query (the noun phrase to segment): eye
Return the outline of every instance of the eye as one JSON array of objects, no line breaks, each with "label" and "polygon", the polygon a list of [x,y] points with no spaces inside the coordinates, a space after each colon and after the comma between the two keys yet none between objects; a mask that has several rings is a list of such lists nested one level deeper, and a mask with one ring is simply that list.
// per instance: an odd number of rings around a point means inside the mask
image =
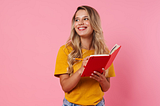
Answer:
[{"label": "eye", "polygon": [[76,22],[80,20],[76,19],[75,19]]},{"label": "eye", "polygon": [[89,20],[89,18],[84,18],[84,20]]}]

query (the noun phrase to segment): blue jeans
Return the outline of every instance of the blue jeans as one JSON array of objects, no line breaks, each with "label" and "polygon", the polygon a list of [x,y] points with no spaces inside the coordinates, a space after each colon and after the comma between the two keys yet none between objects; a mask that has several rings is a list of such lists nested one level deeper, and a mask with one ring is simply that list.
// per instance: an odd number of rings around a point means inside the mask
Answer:
[{"label": "blue jeans", "polygon": [[[61,106],[80,106],[82,105],[77,105],[73,103],[71,103],[64,98],[63,103],[63,105]],[[105,106],[105,102],[104,98],[96,105],[94,106]]]}]

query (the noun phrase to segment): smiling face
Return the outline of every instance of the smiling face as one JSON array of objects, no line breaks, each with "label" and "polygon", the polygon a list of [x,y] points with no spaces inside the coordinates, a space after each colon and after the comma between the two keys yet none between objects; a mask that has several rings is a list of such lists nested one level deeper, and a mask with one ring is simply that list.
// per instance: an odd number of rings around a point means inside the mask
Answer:
[{"label": "smiling face", "polygon": [[75,18],[74,27],[77,33],[80,37],[92,37],[93,31],[93,29],[90,23],[88,13],[87,14],[86,10],[81,10],[83,9],[79,10],[78,10],[75,16]]}]

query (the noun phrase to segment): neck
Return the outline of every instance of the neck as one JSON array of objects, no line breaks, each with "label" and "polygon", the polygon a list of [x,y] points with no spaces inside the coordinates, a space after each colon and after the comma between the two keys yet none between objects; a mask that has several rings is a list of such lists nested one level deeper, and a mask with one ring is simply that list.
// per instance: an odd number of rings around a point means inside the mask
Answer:
[{"label": "neck", "polygon": [[81,48],[89,50],[93,49],[92,43],[92,39],[81,39]]}]

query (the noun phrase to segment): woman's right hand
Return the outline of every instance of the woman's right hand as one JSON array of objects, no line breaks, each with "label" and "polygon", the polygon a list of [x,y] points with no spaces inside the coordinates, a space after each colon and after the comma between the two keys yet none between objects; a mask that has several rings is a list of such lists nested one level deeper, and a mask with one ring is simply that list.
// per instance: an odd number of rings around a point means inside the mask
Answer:
[{"label": "woman's right hand", "polygon": [[75,88],[79,81],[81,77],[81,75],[83,72],[84,68],[86,65],[89,59],[89,55],[88,57],[84,58],[82,62],[81,68],[72,75],[70,77],[69,74],[64,74],[60,75],[60,81],[62,88],[64,92],[69,92]]},{"label": "woman's right hand", "polygon": [[90,56],[88,56],[84,58],[82,62],[81,69],[80,67],[81,71],[81,75],[82,74],[86,65],[88,61]]}]

